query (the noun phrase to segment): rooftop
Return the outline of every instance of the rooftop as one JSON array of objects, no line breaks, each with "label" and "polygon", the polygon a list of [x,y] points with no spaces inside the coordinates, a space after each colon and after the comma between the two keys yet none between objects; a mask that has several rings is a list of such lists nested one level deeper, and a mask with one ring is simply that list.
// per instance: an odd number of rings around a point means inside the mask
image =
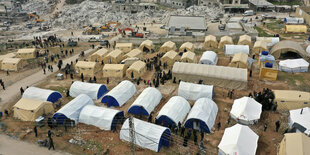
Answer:
[{"label": "rooftop", "polygon": [[189,28],[187,29],[194,30],[205,30],[207,29],[206,24],[205,18],[202,16],[178,16],[172,15],[169,20],[167,25],[168,25],[169,28],[174,27],[178,29],[180,29],[182,27]]},{"label": "rooftop", "polygon": [[248,1],[254,5],[259,6],[273,6],[273,4],[265,0],[250,0]]}]

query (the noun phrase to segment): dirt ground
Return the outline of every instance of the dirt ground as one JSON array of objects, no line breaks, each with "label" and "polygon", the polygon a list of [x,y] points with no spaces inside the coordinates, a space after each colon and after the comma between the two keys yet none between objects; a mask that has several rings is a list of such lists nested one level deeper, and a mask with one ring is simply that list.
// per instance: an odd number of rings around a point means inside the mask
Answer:
[{"label": "dirt ground", "polygon": [[[310,81],[310,73],[299,73],[295,74],[280,72],[277,81],[258,81],[259,69],[253,69],[253,77],[248,77],[248,90],[244,91],[235,90],[234,98],[230,100],[227,96],[228,90],[223,88],[215,87],[214,94],[215,92],[214,100],[217,104],[219,109],[215,125],[220,121],[222,125],[219,131],[214,129],[211,133],[206,135],[204,141],[206,145],[208,155],[212,155],[217,154],[217,147],[222,137],[225,128],[232,126],[237,123],[232,120],[230,124],[227,124],[229,113],[233,103],[233,100],[244,96],[248,96],[249,92],[260,91],[264,88],[275,89],[294,89],[298,90],[309,91]],[[56,149],[65,151],[74,154],[103,154],[109,152],[108,154],[131,154],[129,143],[121,141],[119,137],[119,132],[121,124],[118,125],[118,131],[114,133],[110,131],[104,131],[92,126],[79,123],[76,127],[70,128],[66,133],[63,127],[58,127],[54,130],[55,136],[54,140]],[[279,144],[283,137],[283,133],[288,127],[287,122],[288,112],[276,112],[264,111],[261,116],[261,120],[256,124],[249,127],[259,135],[257,155],[276,155]],[[23,140],[35,143],[37,139],[46,139],[48,128],[45,126],[39,129],[39,137],[35,138],[32,132],[33,122],[24,122],[10,117],[2,120],[7,126],[5,133],[14,136],[16,136]],[[173,135],[174,143],[170,148],[163,147],[159,153],[156,153],[147,149],[135,148],[137,154],[183,154],[189,153],[193,154],[198,151],[198,146],[194,144],[193,140],[189,140],[189,147],[183,147],[183,138],[178,135]],[[51,76],[46,80],[36,86],[44,88],[60,91],[64,97],[61,102],[64,104],[68,103],[72,98],[66,97],[66,92],[70,87],[72,81],[81,79],[76,74],[73,80],[67,79],[60,81]],[[158,90],[162,93],[163,97],[160,103],[155,109],[153,113],[154,120],[159,111],[170,98],[177,95],[178,84],[173,84],[171,80],[164,85],[159,85]],[[147,86],[142,81],[140,85],[136,85],[137,93],[125,104],[121,107],[116,109],[123,110],[128,118],[128,109],[135,100]],[[215,50],[219,56],[218,65],[227,66],[229,63],[229,57],[225,57],[222,50]],[[107,85],[109,90],[115,87],[118,83],[127,78],[122,79],[118,78],[110,78],[110,83]],[[147,80],[153,80],[153,72],[149,71],[141,78]],[[84,144],[80,145],[68,143],[70,139],[83,140]],[[281,122],[280,132],[275,132],[275,123],[279,119]],[[106,79],[98,75],[96,82],[106,84]],[[150,58],[157,53],[145,54],[143,58]],[[95,102],[97,106],[104,106],[99,100]],[[268,127],[266,132],[262,131],[265,123]],[[142,120],[148,120],[144,116]],[[192,106],[195,103],[190,102]],[[198,135],[198,140],[201,138]]]}]

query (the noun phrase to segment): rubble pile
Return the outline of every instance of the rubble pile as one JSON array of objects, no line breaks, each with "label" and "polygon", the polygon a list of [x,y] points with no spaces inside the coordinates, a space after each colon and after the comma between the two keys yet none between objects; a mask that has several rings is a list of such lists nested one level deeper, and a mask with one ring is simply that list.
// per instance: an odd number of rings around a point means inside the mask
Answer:
[{"label": "rubble pile", "polygon": [[48,14],[48,13],[52,12],[55,6],[55,5],[56,4],[51,1],[35,0],[28,0],[27,3],[23,4],[22,6],[22,10],[28,13],[36,12],[36,14],[40,15],[38,16],[43,16]]},{"label": "rubble pile", "polygon": [[103,25],[111,21],[118,22],[122,23],[122,25],[127,25],[144,22],[148,23],[153,21],[163,23],[168,20],[170,15],[187,15],[204,16],[208,19],[216,17],[221,12],[221,8],[202,6],[193,6],[186,9],[178,9],[173,11],[159,10],[154,11],[150,10],[141,11],[136,14],[129,13],[116,11],[112,8],[111,4],[104,2],[99,2],[87,0],[79,4],[67,5],[62,8],[62,13],[52,23],[53,27],[70,28],[81,28],[86,26],[93,25],[98,26]]}]

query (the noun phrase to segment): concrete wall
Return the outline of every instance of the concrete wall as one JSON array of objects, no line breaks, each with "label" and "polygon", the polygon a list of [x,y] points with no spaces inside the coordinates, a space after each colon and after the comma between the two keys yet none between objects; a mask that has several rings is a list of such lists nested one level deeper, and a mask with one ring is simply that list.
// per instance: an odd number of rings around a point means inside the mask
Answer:
[{"label": "concrete wall", "polygon": [[310,11],[310,7],[306,7],[302,8],[297,8],[295,14],[295,16],[304,18],[304,19],[306,23],[306,24],[310,25],[310,15],[305,11],[304,10]]}]

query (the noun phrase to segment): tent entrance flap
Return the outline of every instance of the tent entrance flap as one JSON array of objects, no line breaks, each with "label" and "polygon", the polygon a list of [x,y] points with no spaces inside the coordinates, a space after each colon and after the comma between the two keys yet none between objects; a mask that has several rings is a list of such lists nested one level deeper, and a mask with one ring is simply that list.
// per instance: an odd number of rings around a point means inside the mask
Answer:
[{"label": "tent entrance flap", "polygon": [[194,123],[197,123],[196,127],[197,126],[198,126],[200,130],[206,132],[206,133],[210,133],[210,129],[208,127],[205,122],[198,119],[192,119],[194,118],[190,119],[186,121],[184,126],[187,128],[191,128],[194,129],[195,127],[194,128]]},{"label": "tent entrance flap", "polygon": [[60,125],[63,124],[65,119],[67,119],[67,117],[63,114],[59,113],[55,113],[52,118],[53,122],[56,121],[58,125],[59,123]]},{"label": "tent entrance flap", "polygon": [[111,124],[111,131],[113,128],[116,129],[117,124],[120,124],[120,120],[122,120],[126,117],[124,117],[124,113],[125,112],[121,111],[115,115]]},{"label": "tent entrance flap", "polygon": [[160,139],[158,148],[158,152],[159,152],[162,146],[169,147],[169,141],[171,134],[169,129],[166,129],[163,133]]},{"label": "tent entrance flap", "polygon": [[61,97],[62,99],[62,95],[58,92],[54,92],[48,96],[47,101],[54,103],[60,99]]},{"label": "tent entrance flap", "polygon": [[104,85],[101,85],[101,86],[98,91],[97,98],[98,99],[102,97],[102,96],[108,92],[108,88]]},{"label": "tent entrance flap", "polygon": [[150,114],[141,106],[132,106],[128,111],[128,112],[134,114],[139,115],[143,114],[142,115],[148,116]]},{"label": "tent entrance flap", "polygon": [[119,104],[117,100],[113,97],[113,96],[107,95],[103,97],[101,101],[102,103],[107,104],[108,107],[115,106],[119,106]]},{"label": "tent entrance flap", "polygon": [[156,123],[160,125],[162,125],[166,127],[170,126],[168,125],[175,126],[176,126],[176,123],[171,119],[167,116],[161,115],[163,116],[161,116],[156,120],[157,122]]}]

